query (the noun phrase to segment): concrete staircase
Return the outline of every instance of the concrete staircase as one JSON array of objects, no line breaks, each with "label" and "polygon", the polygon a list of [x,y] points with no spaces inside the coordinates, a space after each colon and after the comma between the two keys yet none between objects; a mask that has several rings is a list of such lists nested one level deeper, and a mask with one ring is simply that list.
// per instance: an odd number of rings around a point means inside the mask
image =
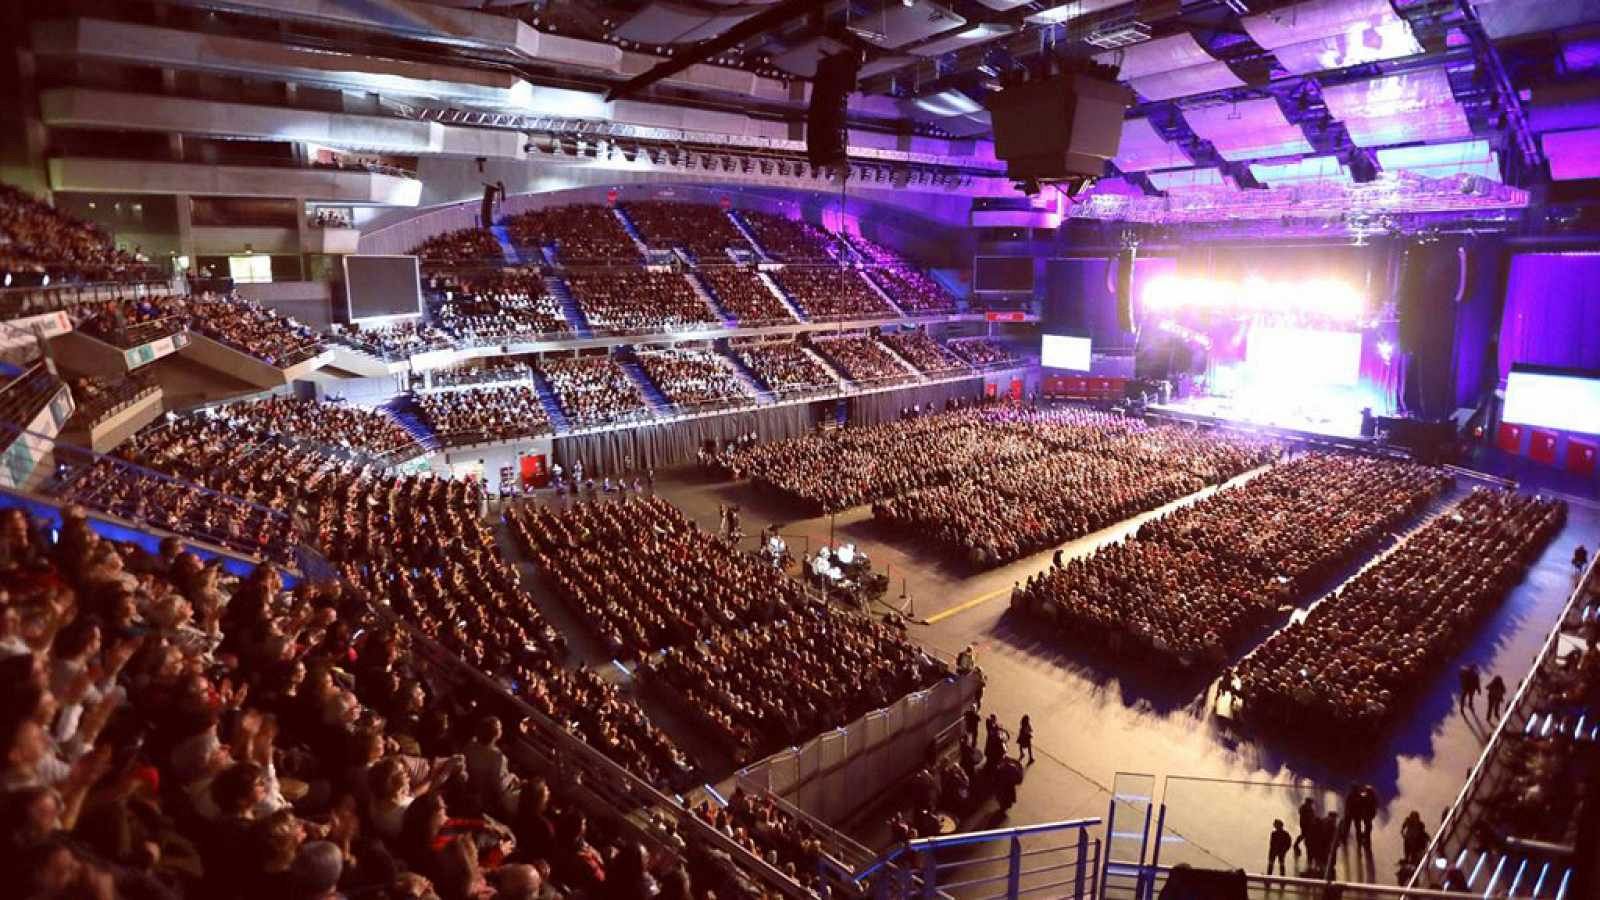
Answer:
[{"label": "concrete staircase", "polygon": [[619,222],[624,230],[632,240],[641,256],[648,258],[648,248],[636,226],[621,206],[611,208],[613,215]]},{"label": "concrete staircase", "polygon": [[558,259],[557,247],[553,244],[544,244],[539,248],[542,257],[546,264],[553,268],[559,268],[561,264]]},{"label": "concrete staircase", "polygon": [[674,405],[647,374],[630,349],[619,353],[612,359],[639,389],[645,398],[650,409],[658,415],[670,416],[676,412]]},{"label": "concrete staircase", "polygon": [[401,394],[381,405],[380,409],[392,417],[422,446],[429,452],[440,450],[441,444],[436,434],[428,424],[420,408],[411,394]]},{"label": "concrete staircase", "polygon": [[904,318],[906,314],[893,300],[879,283],[871,275],[869,270],[856,270],[858,274],[897,316]]},{"label": "concrete staircase", "polygon": [[727,217],[755,251],[759,260],[764,262],[771,261],[771,257],[758,240],[752,230],[739,212],[730,209],[726,211]]},{"label": "concrete staircase", "polygon": [[874,341],[885,353],[896,361],[909,373],[919,381],[927,381],[927,376],[923,373],[912,363],[887,343],[881,340]]},{"label": "concrete staircase", "polygon": [[731,327],[738,326],[738,320],[730,311],[723,307],[720,300],[711,286],[704,281],[697,272],[687,271],[686,276],[695,292],[713,311],[724,323]]},{"label": "concrete staircase", "polygon": [[592,337],[593,333],[581,306],[571,292],[569,287],[563,279],[555,276],[547,276],[545,280],[546,289],[558,302],[564,318],[579,337]]},{"label": "concrete staircase", "polygon": [[495,225],[489,229],[500,245],[504,259],[509,265],[520,265],[522,261],[520,255],[511,240],[507,226],[503,225]]},{"label": "concrete staircase", "polygon": [[800,304],[783,289],[769,273],[757,271],[757,277],[780,302],[790,314],[800,321],[809,321],[809,316]]},{"label": "concrete staircase", "polygon": [[816,361],[818,365],[834,379],[840,388],[847,388],[850,382],[841,369],[834,365],[830,359],[810,345],[802,345],[802,350]]},{"label": "concrete staircase", "polygon": [[564,433],[571,430],[571,425],[560,402],[559,398],[552,384],[543,372],[535,371],[533,378],[533,385],[543,408],[556,433]]},{"label": "concrete staircase", "polygon": [[728,362],[734,372],[747,389],[756,399],[758,405],[769,405],[776,402],[776,395],[744,361],[733,348],[724,341],[719,341],[717,350]]}]

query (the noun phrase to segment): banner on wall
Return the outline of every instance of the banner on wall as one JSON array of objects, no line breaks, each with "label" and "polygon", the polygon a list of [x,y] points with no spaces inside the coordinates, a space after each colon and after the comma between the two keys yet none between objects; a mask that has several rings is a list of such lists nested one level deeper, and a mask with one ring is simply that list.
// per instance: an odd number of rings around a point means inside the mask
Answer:
[{"label": "banner on wall", "polygon": [[1591,478],[1596,472],[1597,458],[1597,446],[1592,443],[1569,437],[1566,461],[1566,468],[1571,472]]},{"label": "banner on wall", "polygon": [[1524,428],[1520,425],[1509,423],[1501,423],[1497,435],[1496,444],[1499,449],[1508,453],[1516,454],[1521,452],[1521,441]]},{"label": "banner on wall", "polygon": [[542,488],[549,485],[549,471],[547,458],[546,454],[528,454],[520,457],[520,472],[522,484],[526,488]]},{"label": "banner on wall", "polygon": [[991,322],[1022,322],[1026,320],[1026,314],[1021,311],[988,311],[985,316],[986,321]]}]

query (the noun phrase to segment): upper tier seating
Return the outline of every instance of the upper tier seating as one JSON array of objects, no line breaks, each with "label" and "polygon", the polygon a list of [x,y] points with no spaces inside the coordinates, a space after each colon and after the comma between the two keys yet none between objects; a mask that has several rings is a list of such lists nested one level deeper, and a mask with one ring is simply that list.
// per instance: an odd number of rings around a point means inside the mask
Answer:
[{"label": "upper tier seating", "polygon": [[687,250],[699,261],[705,263],[720,263],[728,260],[727,247],[751,249],[749,244],[725,212],[718,206],[707,204],[661,201],[646,201],[624,204],[623,208],[650,247],[678,246]]},{"label": "upper tier seating", "polygon": [[505,220],[513,243],[520,247],[542,247],[553,244],[557,247],[557,257],[564,265],[636,264],[642,260],[637,246],[609,207],[593,204],[572,204],[526,212]]},{"label": "upper tier seating", "polygon": [[142,297],[121,297],[80,306],[73,310],[73,317],[81,319],[75,327],[84,333],[122,348],[135,347],[181,331],[187,326],[185,298],[175,295],[152,295]]},{"label": "upper tier seating", "polygon": [[438,327],[468,345],[499,342],[509,338],[532,338],[570,334],[571,329],[562,314],[559,303],[549,294],[544,280],[535,269],[514,268],[475,272],[448,279],[440,283],[446,294],[433,308],[433,317]]},{"label": "upper tier seating", "polygon": [[868,336],[820,338],[813,342],[813,347],[825,356],[853,382],[871,384],[888,384],[912,381],[916,378],[876,340]]},{"label": "upper tier seating", "polygon": [[956,298],[948,292],[929,276],[899,260],[866,271],[906,315],[939,314],[948,314],[956,311]]},{"label": "upper tier seating", "polygon": [[791,267],[775,274],[775,280],[812,320],[887,318],[894,317],[895,313],[871,287],[857,270],[830,268],[797,268]]},{"label": "upper tier seating", "polygon": [[792,263],[826,263],[835,260],[831,250],[833,240],[825,231],[807,223],[756,210],[748,210],[739,212],[761,246],[774,260]]},{"label": "upper tier seating", "polygon": [[541,370],[555,392],[567,419],[572,426],[581,428],[616,421],[636,421],[651,416],[645,399],[634,382],[609,356],[565,359],[550,359],[541,362]]},{"label": "upper tier seating", "polygon": [[775,342],[735,345],[735,350],[747,366],[777,395],[836,388],[839,383],[812,354],[792,340]]},{"label": "upper tier seating", "polygon": [[564,274],[564,278],[574,298],[579,302],[588,321],[595,329],[629,332],[660,331],[713,327],[721,323],[683,274],[636,269]]},{"label": "upper tier seating", "polygon": [[553,427],[532,384],[499,386],[451,391],[437,391],[419,395],[417,401],[430,425],[446,446],[454,446],[502,441],[520,437],[549,433]]},{"label": "upper tier seating", "polygon": [[711,404],[725,405],[751,403],[753,399],[727,359],[716,353],[696,350],[639,351],[637,358],[646,373],[673,404],[686,409]]},{"label": "upper tier seating", "polygon": [[791,313],[754,270],[720,266],[701,268],[698,272],[724,309],[735,317],[740,327],[753,327],[771,324],[788,324],[796,321]]},{"label": "upper tier seating", "polygon": [[955,355],[974,367],[989,367],[1018,361],[1017,357],[999,343],[986,337],[954,339],[946,342],[945,347]]},{"label": "upper tier seating", "polygon": [[364,408],[343,403],[325,402],[286,396],[276,396],[257,401],[230,404],[216,410],[220,417],[255,432],[270,434],[287,441],[308,442],[328,448],[338,448],[373,457],[413,456],[423,451],[412,435],[395,419],[382,410]]},{"label": "upper tier seating", "polygon": [[186,305],[191,329],[279,368],[286,368],[314,357],[324,349],[324,341],[320,334],[290,318],[236,295],[207,294],[191,295]]},{"label": "upper tier seating", "polygon": [[473,264],[484,264],[499,265],[504,259],[504,251],[492,233],[483,228],[471,228],[435,235],[411,250],[412,254],[418,256],[425,267],[444,267]]},{"label": "upper tier seating", "polygon": [[880,339],[888,346],[924,374],[938,376],[967,371],[967,365],[921,330],[882,335]]},{"label": "upper tier seating", "polygon": [[97,226],[69,215],[8,184],[0,184],[0,274],[8,278],[10,286],[40,284],[47,275],[51,280],[84,282],[154,280],[162,277],[158,269],[128,253],[116,249],[108,236]]}]

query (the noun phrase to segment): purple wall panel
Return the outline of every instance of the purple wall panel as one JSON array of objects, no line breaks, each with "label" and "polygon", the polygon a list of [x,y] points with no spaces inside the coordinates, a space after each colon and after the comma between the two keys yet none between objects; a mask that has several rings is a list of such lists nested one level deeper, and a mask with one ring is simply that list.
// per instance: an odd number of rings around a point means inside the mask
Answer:
[{"label": "purple wall panel", "polygon": [[1499,346],[1499,375],[1503,379],[1514,362],[1600,370],[1600,253],[1521,253],[1511,257]]}]

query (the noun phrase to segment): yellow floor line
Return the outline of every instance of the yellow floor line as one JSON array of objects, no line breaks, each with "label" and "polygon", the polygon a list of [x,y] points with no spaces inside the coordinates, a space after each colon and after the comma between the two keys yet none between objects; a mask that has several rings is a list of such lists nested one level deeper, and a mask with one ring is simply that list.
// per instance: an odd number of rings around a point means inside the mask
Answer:
[{"label": "yellow floor line", "polygon": [[931,625],[957,614],[1002,596],[1008,596],[1013,587],[1007,587],[994,592],[971,599],[950,608],[929,616],[925,620],[927,624]]}]

